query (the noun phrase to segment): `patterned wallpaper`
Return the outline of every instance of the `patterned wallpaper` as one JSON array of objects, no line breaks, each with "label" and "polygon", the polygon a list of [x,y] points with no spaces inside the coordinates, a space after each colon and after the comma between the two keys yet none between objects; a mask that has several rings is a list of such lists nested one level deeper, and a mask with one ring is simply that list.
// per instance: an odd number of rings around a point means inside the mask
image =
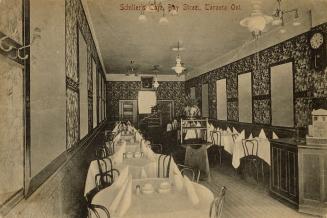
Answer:
[{"label": "patterned wallpaper", "polygon": [[0,31],[2,32],[14,40],[22,44],[22,0],[3,0],[1,1],[0,2]]},{"label": "patterned wallpaper", "polygon": [[89,99],[88,97],[88,112],[89,116],[88,119],[89,129],[92,129],[93,125],[93,107],[91,107],[93,99],[91,96],[93,92],[92,83],[92,56],[95,61],[100,73],[103,75],[100,62],[87,20],[86,16],[84,12],[81,0],[66,0],[65,5],[66,15],[65,19],[66,39],[66,76],[70,83],[76,83],[71,86],[78,86],[77,89],[71,89],[69,85],[66,92],[67,96],[67,110],[66,117],[67,123],[66,127],[67,137],[67,148],[70,148],[78,142],[79,138],[79,89],[78,84],[79,80],[78,65],[78,30],[80,30],[84,37],[88,48],[87,66],[88,90]]},{"label": "patterned wallpaper", "polygon": [[[141,81],[128,81],[130,82],[122,81],[109,81],[106,86],[107,92],[107,116],[109,120],[119,120],[119,100],[137,100],[138,95],[138,91],[141,90]],[[185,96],[185,86],[184,82],[174,81],[159,81],[160,85],[157,91],[157,98],[160,100],[174,100],[175,116],[180,116],[183,112],[182,98]]]},{"label": "patterned wallpaper", "polygon": [[[304,33],[281,43],[227,65],[186,81],[186,90],[189,92],[190,87],[196,87],[197,93],[201,91],[201,85],[204,83],[209,83],[209,114],[210,118],[216,119],[216,80],[223,78],[227,78],[227,88],[226,88],[228,103],[228,120],[233,121],[238,121],[238,112],[237,74],[245,72],[252,71],[253,79],[253,85],[252,89],[253,95],[253,123],[271,125],[270,109],[271,105],[270,94],[270,74],[269,70],[270,66],[276,64],[287,61],[293,61],[295,71],[294,71],[295,125],[302,127],[306,126],[310,121],[310,113],[312,106],[312,100],[315,98],[327,98],[327,72],[312,69],[310,65],[310,59],[311,51],[308,42],[308,33]],[[327,37],[327,23],[314,27],[323,31]]]}]

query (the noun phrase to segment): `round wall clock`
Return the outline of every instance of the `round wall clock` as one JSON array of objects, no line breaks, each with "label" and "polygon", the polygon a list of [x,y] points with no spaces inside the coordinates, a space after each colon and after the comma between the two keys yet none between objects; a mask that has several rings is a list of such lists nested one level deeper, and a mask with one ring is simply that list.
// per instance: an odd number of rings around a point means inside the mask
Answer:
[{"label": "round wall clock", "polygon": [[312,49],[316,49],[320,48],[323,44],[324,42],[324,38],[322,33],[318,32],[315,33],[314,32],[310,38],[310,45]]},{"label": "round wall clock", "polygon": [[311,56],[312,64],[313,68],[320,70],[325,68],[327,62],[326,57],[326,42],[325,38],[324,33],[318,30],[312,30],[314,31],[310,32],[309,39],[309,45],[311,49]]}]

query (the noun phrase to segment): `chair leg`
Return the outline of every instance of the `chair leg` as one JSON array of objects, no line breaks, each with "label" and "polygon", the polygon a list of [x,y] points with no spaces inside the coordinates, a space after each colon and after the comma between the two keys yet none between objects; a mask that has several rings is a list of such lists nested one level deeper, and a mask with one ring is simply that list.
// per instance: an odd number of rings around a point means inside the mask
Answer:
[{"label": "chair leg", "polygon": [[263,161],[261,161],[261,165],[262,175],[262,181],[265,186],[265,178],[264,169],[264,165]]},{"label": "chair leg", "polygon": [[256,170],[255,168],[256,172],[256,180],[258,184],[259,182],[259,170],[258,163],[259,162],[255,161],[255,166]]}]

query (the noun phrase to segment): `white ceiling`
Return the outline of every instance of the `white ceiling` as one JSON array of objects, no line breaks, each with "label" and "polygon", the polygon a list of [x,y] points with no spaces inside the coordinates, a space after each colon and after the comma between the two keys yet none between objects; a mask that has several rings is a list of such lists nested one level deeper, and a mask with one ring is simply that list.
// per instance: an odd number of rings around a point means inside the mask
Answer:
[{"label": "white ceiling", "polygon": [[[159,69],[161,74],[174,74],[171,68],[175,63],[176,53],[170,49],[177,45],[178,40],[182,41],[182,45],[186,50],[181,52],[182,61],[188,69],[190,71],[217,58],[242,45],[253,38],[246,28],[240,26],[239,22],[245,17],[250,15],[252,9],[251,4],[251,0],[210,0],[206,1],[196,0],[187,0],[161,1],[164,6],[172,3],[181,7],[185,4],[198,5],[204,10],[199,11],[190,11],[180,10],[177,16],[167,15],[169,21],[168,25],[159,25],[158,22],[162,13],[156,13],[146,14],[147,18],[147,23],[142,23],[137,19],[141,11],[124,11],[120,10],[120,4],[137,4],[146,3],[149,1],[133,0],[87,0],[88,7],[96,37],[98,41],[104,63],[107,73],[126,73],[130,60],[134,59],[140,73],[151,73],[154,64],[160,65]],[[325,0],[283,0],[282,5],[284,9],[291,9],[298,5],[301,13],[313,7],[312,1],[317,5],[316,3],[327,3]],[[229,9],[226,11],[207,11],[203,9],[206,2],[215,5],[225,5],[229,8],[232,2],[241,6],[241,10],[233,11]],[[275,0],[263,0],[263,12],[270,15],[277,4]],[[315,7],[321,8],[319,5]]]}]

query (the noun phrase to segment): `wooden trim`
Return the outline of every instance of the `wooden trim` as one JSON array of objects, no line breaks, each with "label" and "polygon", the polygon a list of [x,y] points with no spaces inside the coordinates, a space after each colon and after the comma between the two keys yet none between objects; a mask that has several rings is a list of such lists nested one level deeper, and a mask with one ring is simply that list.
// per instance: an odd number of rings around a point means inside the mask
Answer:
[{"label": "wooden trim", "polygon": [[15,207],[20,201],[24,199],[24,190],[23,188],[19,190],[8,199],[2,204],[0,206],[0,217],[7,215],[11,209]]},{"label": "wooden trim", "polygon": [[[23,71],[24,83],[24,110],[23,114],[24,118],[24,194],[26,195],[28,189],[30,184],[31,170],[31,119],[30,110],[31,112],[30,103],[30,58],[24,60],[24,67]],[[23,28],[23,42],[26,46],[30,44],[30,0],[24,0],[22,4],[22,16],[23,22],[22,20]],[[25,48],[24,51],[24,55],[26,54],[30,56],[30,48]]]},{"label": "wooden trim", "polygon": [[89,146],[104,127],[105,122],[102,122],[101,125],[96,128],[89,134],[79,141],[78,146],[74,146],[69,150],[67,150],[61,154],[36,175],[31,179],[31,182],[29,188],[26,193],[25,198],[27,198],[33,194],[37,189],[53,175],[57,172],[69,162],[69,160],[73,158],[80,151],[85,148]]}]

